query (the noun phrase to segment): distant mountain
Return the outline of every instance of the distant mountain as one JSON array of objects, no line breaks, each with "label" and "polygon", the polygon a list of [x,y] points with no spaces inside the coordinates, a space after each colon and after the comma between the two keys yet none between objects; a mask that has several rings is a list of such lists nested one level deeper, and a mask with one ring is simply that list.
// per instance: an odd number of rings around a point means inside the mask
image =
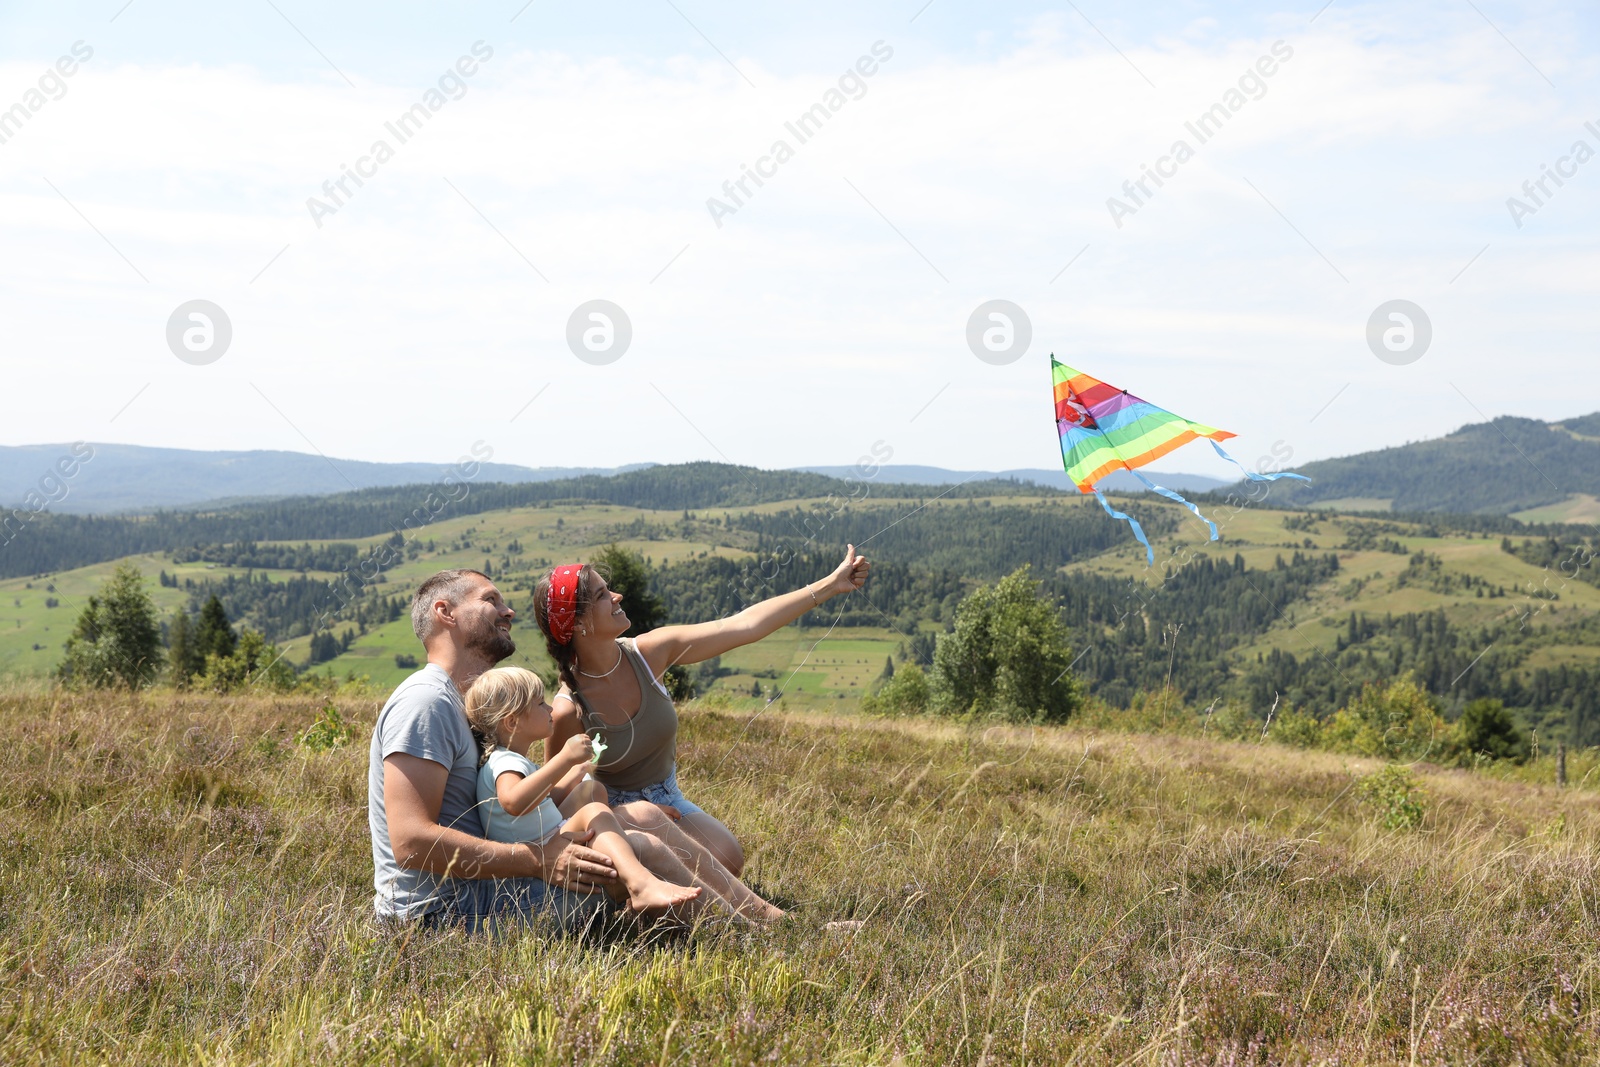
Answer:
[{"label": "distant mountain", "polygon": [[1282,481],[1274,499],[1293,506],[1335,502],[1346,507],[1390,508],[1402,512],[1449,512],[1505,515],[1559,503],[1583,495],[1600,495],[1600,412],[1553,423],[1509,416],[1465,426],[1445,437],[1294,466],[1294,470],[1313,479],[1310,485]]},{"label": "distant mountain", "polygon": [[[355,538],[422,528],[436,519],[532,506],[558,506],[567,502],[604,502],[651,510],[745,507],[789,501],[840,502],[858,497],[862,484],[804,471],[767,471],[708,462],[654,466],[619,473],[512,483],[471,480],[451,489],[436,476],[427,484],[376,487],[340,493],[275,498],[265,501],[156,510],[147,514],[110,516],[0,511],[4,551],[0,553],[0,577],[40,574],[151,551],[166,551],[186,546],[254,541],[310,541]],[[884,482],[870,488],[874,500],[942,498],[952,501],[982,497],[1035,496],[1055,491],[1012,481],[974,481],[958,488]]]},{"label": "distant mountain", "polygon": [[[452,463],[376,463],[284,451],[204,451],[117,444],[92,444],[93,454],[65,484],[66,497],[51,502],[50,510],[60,514],[99,514],[201,505],[220,506],[297,497],[341,494],[359,490],[439,482]],[[31,490],[51,499],[61,493],[48,476],[62,457],[72,455],[72,444],[0,446],[0,506],[20,506]],[[1062,470],[1016,469],[996,472],[951,470],[927,466],[892,465],[881,467],[870,480],[880,484],[943,486],[967,482],[1016,481],[1069,490],[1074,486]],[[472,480],[481,483],[525,484],[628,474],[656,466],[647,462],[612,468],[578,467],[531,467],[485,462]],[[1156,480],[1175,489],[1201,492],[1224,485],[1224,480],[1184,474],[1161,474]],[[793,471],[861,481],[857,468],[845,466],[794,467]],[[1104,483],[1111,489],[1136,492],[1144,488],[1130,476],[1118,473]]]},{"label": "distant mountain", "polygon": [[[884,465],[867,481],[900,484],[942,485],[993,480],[1027,482],[1064,490],[1074,490],[1075,486],[1064,470],[1036,469],[1012,469],[1000,471],[955,471],[937,467],[910,465]],[[1228,480],[1193,474],[1146,471],[1146,476],[1158,484],[1178,491],[1203,492],[1229,484]],[[1122,492],[1143,492],[1147,488],[1133,476],[1125,472],[1116,472],[1099,483],[1101,488]],[[862,475],[857,468],[848,466],[814,466],[793,469],[836,477],[862,480]]]},{"label": "distant mountain", "polygon": [[[1314,479],[1310,485],[1281,481],[1273,499],[1292,505],[1335,503],[1347,509],[1387,508],[1406,513],[1447,512],[1505,515],[1536,509],[1558,509],[1528,517],[1559,520],[1561,506],[1600,508],[1600,416],[1600,412],[1554,423],[1507,416],[1462,428],[1442,438],[1300,465],[1294,469]],[[32,491],[51,501],[50,510],[59,514],[92,514],[338,495],[359,491],[439,482],[452,463],[374,463],[283,451],[199,451],[97,443],[93,457],[66,484],[66,496],[50,478],[59,458],[72,454],[70,445],[0,446],[0,505],[20,505]],[[761,491],[754,492],[751,469],[691,464],[639,482],[635,477],[655,464],[637,464],[616,468],[528,467],[490,462],[481,464],[472,481],[508,485],[561,482],[560,496],[606,499],[636,496],[650,506],[693,507],[766,498],[802,497],[832,491],[807,478],[863,480],[854,466],[815,466],[760,473]],[[1063,470],[1026,468],[997,471],[966,471],[914,465],[881,466],[868,481],[879,486],[989,486],[988,492],[1009,492],[1019,482],[1071,492],[1074,488]],[[1180,492],[1199,494],[1227,490],[1227,481],[1197,474],[1147,472],[1154,481]],[[1145,486],[1121,471],[1102,481],[1102,487],[1121,492],[1142,492]]]},{"label": "distant mountain", "polygon": [[[433,483],[440,480],[453,463],[375,463],[283,451],[201,451],[116,444],[93,444],[93,457],[65,482],[66,497],[50,505],[53,512],[84,514],[342,493],[369,488]],[[72,455],[73,445],[0,446],[0,504],[16,506],[33,490],[48,498],[61,492],[47,479],[61,457]],[[651,467],[649,463],[617,468],[529,467],[489,462],[481,464],[474,481],[524,484],[593,475],[608,475]]]}]

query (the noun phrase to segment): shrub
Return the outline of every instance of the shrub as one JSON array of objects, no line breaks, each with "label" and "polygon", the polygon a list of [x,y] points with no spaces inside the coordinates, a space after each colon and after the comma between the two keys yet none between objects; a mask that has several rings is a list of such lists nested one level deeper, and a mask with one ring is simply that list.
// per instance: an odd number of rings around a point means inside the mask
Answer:
[{"label": "shrub", "polygon": [[862,710],[869,714],[898,715],[923,713],[930,707],[931,692],[927,677],[920,667],[913,663],[902,667],[875,693],[869,694],[862,699]]},{"label": "shrub", "polygon": [[1354,702],[1338,711],[1321,727],[1323,745],[1333,750],[1386,759],[1412,759],[1449,757],[1454,749],[1454,738],[1439,714],[1432,698],[1408,673],[1385,687],[1369,684]]},{"label": "shrub", "polygon": [[342,746],[356,737],[356,729],[345,721],[337,706],[328,701],[322,708],[318,716],[298,738],[300,744],[313,751],[327,751]]},{"label": "shrub", "polygon": [[686,667],[680,663],[668,666],[662,676],[662,682],[674,702],[683,702],[694,698],[697,692],[695,680]]},{"label": "shrub", "polygon": [[[1236,704],[1225,704],[1210,711],[1210,716],[1203,712],[1200,718],[1200,733],[1230,741],[1261,741],[1262,730],[1267,724],[1252,715],[1249,710]],[[1179,702],[1178,715],[1186,715]],[[1174,697],[1168,697],[1165,702],[1173,702]],[[1274,725],[1278,724],[1274,717]]]},{"label": "shrub", "polygon": [[1290,705],[1275,717],[1268,730],[1269,738],[1278,743],[1300,748],[1316,748],[1322,743],[1322,726],[1314,715],[1299,710]]},{"label": "shrub", "polygon": [[242,628],[234,652],[224,657],[212,652],[206,659],[206,668],[200,685],[217,693],[229,693],[247,687],[261,686],[271,691],[284,692],[295,688],[298,680],[294,670],[277,648],[256,631]]},{"label": "shrub", "polygon": [[1528,739],[1518,727],[1511,713],[1505,709],[1501,700],[1484,698],[1472,701],[1465,708],[1456,725],[1456,739],[1466,757],[1482,756],[1491,759],[1509,759],[1519,762],[1526,757],[1528,750]]},{"label": "shrub", "polygon": [[1013,720],[1058,722],[1068,719],[1082,702],[1081,687],[1070,671],[1069,635],[1054,606],[1038,598],[1037,583],[1026,564],[991,587],[979,587],[958,606],[954,629],[939,638],[934,655],[932,686],[935,709],[954,714],[996,714]]},{"label": "shrub", "polygon": [[1418,784],[1411,770],[1391,763],[1378,771],[1358,779],[1355,789],[1359,801],[1375,810],[1385,828],[1392,830],[1408,830],[1420,828],[1425,812],[1426,791]]}]

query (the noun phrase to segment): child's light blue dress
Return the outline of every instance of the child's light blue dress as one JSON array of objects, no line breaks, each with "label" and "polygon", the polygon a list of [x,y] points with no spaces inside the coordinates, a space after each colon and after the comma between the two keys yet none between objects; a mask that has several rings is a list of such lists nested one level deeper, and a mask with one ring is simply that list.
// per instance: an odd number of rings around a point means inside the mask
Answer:
[{"label": "child's light blue dress", "polygon": [[548,795],[533,809],[519,816],[510,816],[497,799],[496,782],[499,775],[511,771],[526,777],[538,770],[538,765],[523,755],[502,747],[497,747],[480,769],[477,781],[478,811],[486,838],[505,843],[530,842],[542,845],[556,834],[565,820],[556,805]]}]

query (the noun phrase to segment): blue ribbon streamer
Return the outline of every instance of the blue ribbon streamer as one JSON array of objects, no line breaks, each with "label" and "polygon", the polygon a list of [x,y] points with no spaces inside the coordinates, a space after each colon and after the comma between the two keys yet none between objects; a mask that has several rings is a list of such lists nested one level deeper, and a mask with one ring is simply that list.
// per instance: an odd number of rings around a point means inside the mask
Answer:
[{"label": "blue ribbon streamer", "polygon": [[[1152,482],[1136,470],[1126,468],[1151,491],[1182,505],[1207,524],[1210,530],[1210,540],[1215,541],[1221,539],[1217,525],[1201,513],[1196,505],[1175,492]],[[1146,548],[1147,564],[1153,566],[1154,562],[1153,548],[1138,521],[1129,515],[1115,509],[1097,487],[1092,490],[1106,512],[1113,518],[1129,524],[1138,542]],[[1212,446],[1219,456],[1240,469],[1248,480],[1258,482],[1268,482],[1286,478],[1309,482],[1309,477],[1291,472],[1277,472],[1266,474],[1251,471],[1225,452],[1217,442],[1212,440]]]},{"label": "blue ribbon streamer", "polygon": [[1147,564],[1153,566],[1154,560],[1153,549],[1138,521],[1130,516],[1113,508],[1098,488],[1093,488],[1093,492],[1106,512],[1113,518],[1129,523],[1136,538],[1147,550]]},{"label": "blue ribbon streamer", "polygon": [[1183,505],[1202,521],[1206,523],[1210,530],[1210,541],[1216,541],[1220,539],[1220,535],[1217,525],[1202,514],[1196,505],[1188,501],[1176,492],[1156,484],[1152,482],[1137,471],[1130,468],[1130,472],[1150,490],[1160,495]]},{"label": "blue ribbon streamer", "polygon": [[1269,474],[1261,474],[1250,470],[1226,453],[1216,441],[1212,440],[1210,443],[1219,456],[1239,468],[1245,475],[1248,480],[1259,482],[1274,481],[1283,478],[1291,478],[1307,482],[1311,480],[1306,476],[1290,472],[1277,472]]}]

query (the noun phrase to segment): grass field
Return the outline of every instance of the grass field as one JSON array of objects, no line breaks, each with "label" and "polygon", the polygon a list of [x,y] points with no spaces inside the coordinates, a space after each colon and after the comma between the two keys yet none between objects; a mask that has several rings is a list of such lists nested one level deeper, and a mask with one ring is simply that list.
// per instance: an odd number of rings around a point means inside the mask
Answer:
[{"label": "grass field", "polygon": [[881,674],[885,661],[903,642],[902,635],[886,628],[857,628],[835,631],[831,637],[825,629],[813,627],[802,630],[789,627],[756,644],[738,649],[722,657],[722,665],[736,672],[719,680],[718,687],[732,693],[750,692],[753,683],[759,682],[768,698],[775,688],[782,690],[785,707],[825,707],[830,702],[859,699]]},{"label": "grass field", "polygon": [[[0,679],[7,675],[23,677],[48,675],[60,661],[64,644],[86,602],[121,561],[131,563],[145,575],[153,601],[164,616],[178,610],[188,599],[182,590],[158,586],[156,579],[161,570],[197,579],[203,576],[218,579],[230,573],[243,574],[243,570],[204,564],[175,565],[162,554],[144,554],[36,578],[17,578],[0,581]],[[311,572],[315,577],[332,577]]]},{"label": "grass field", "polygon": [[1553,522],[1572,523],[1600,523],[1600,499],[1593,494],[1573,493],[1560,503],[1513,513],[1512,517],[1528,522],[1545,523]]},{"label": "grass field", "polygon": [[[391,934],[370,919],[371,863],[364,813],[367,734],[382,694],[335,696],[358,735],[347,747],[313,753],[294,741],[320,707],[312,697],[180,697],[161,691],[138,695],[11,694],[0,698],[0,1063],[569,1064],[1578,1063],[1600,1056],[1596,1002],[1600,795],[1423,769],[1425,814],[1420,831],[1385,831],[1351,786],[1372,764],[1272,747],[1058,728],[1027,730],[819,714],[686,709],[679,746],[685,789],[739,833],[751,857],[750,878],[792,905],[791,919],[769,932],[702,931],[684,940],[576,944],[537,927],[492,940],[451,933]],[[822,928],[835,919],[865,920],[853,934]],[[868,651],[843,644],[832,657],[845,662]]]}]

